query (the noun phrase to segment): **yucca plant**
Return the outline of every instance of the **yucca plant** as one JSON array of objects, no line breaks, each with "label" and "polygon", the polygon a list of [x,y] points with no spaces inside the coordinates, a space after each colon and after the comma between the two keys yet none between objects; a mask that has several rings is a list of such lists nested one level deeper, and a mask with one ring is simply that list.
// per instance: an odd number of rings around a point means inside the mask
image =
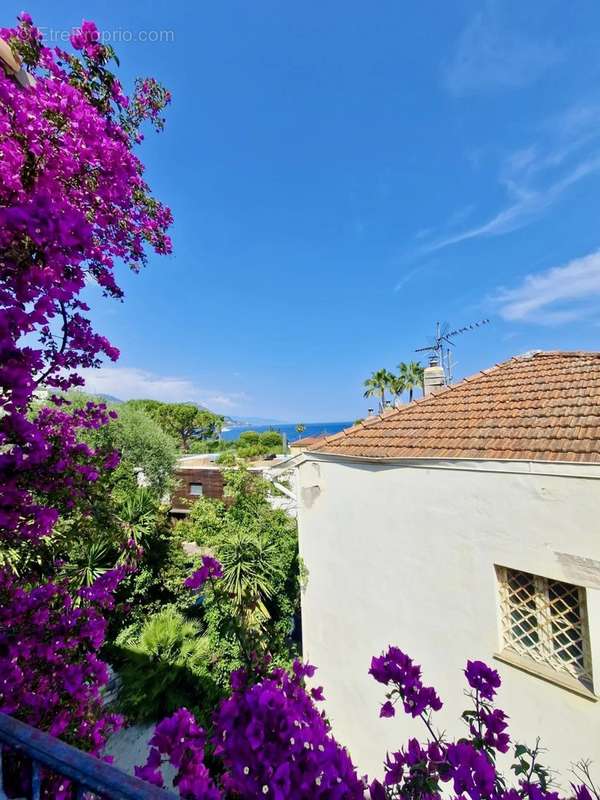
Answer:
[{"label": "yucca plant", "polygon": [[115,548],[113,543],[108,539],[95,540],[97,541],[82,542],[77,545],[70,559],[64,566],[63,573],[68,580],[73,589],[78,589],[91,586],[95,581],[115,565]]},{"label": "yucca plant", "polygon": [[265,603],[273,596],[274,586],[273,582],[281,573],[278,563],[279,551],[275,540],[268,540],[264,534],[251,528],[238,528],[221,541],[218,548],[218,556],[223,568],[223,575],[219,587],[233,599],[238,612],[249,627],[260,626],[269,618],[269,612]]},{"label": "yucca plant", "polygon": [[116,516],[116,520],[123,532],[125,540],[132,540],[138,545],[142,543],[144,539],[153,529],[157,524],[158,504],[152,492],[147,487],[141,486],[136,488],[134,492],[128,494],[121,504]]}]

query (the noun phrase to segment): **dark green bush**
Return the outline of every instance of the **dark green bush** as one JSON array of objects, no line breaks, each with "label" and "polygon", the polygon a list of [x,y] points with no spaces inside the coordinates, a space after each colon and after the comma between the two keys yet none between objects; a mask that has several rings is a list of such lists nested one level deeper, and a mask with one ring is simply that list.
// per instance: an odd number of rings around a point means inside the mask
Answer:
[{"label": "dark green bush", "polygon": [[240,445],[258,445],[260,442],[260,437],[258,432],[254,431],[245,431],[240,433],[239,440]]},{"label": "dark green bush", "polygon": [[282,447],[283,441],[282,435],[277,431],[272,430],[260,432],[259,439],[261,445],[269,449],[277,449]]},{"label": "dark green bush", "polygon": [[156,722],[184,705],[203,719],[223,695],[209,673],[214,656],[209,639],[202,635],[198,624],[188,620],[174,608],[168,607],[149,618],[138,635],[126,628],[115,642],[115,654],[120,682],[118,705],[131,722]]}]

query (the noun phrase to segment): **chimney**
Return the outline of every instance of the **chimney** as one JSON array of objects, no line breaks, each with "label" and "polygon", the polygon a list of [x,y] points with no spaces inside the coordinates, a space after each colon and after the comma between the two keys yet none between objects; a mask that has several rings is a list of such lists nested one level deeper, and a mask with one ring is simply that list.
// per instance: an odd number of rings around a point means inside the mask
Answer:
[{"label": "chimney", "polygon": [[438,356],[435,354],[430,357],[429,366],[424,369],[423,385],[424,391],[424,396],[428,396],[437,392],[445,386],[445,376],[443,368],[440,364]]}]

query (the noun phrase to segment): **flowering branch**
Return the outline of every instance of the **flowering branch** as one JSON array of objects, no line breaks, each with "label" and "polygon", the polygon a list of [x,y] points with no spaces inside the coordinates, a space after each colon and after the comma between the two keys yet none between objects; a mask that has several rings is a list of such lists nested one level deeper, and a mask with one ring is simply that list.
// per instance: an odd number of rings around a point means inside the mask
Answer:
[{"label": "flowering branch", "polygon": [[59,307],[62,318],[62,333],[61,344],[57,351],[55,356],[41,376],[35,379],[36,385],[41,385],[44,381],[55,369],[58,363],[58,357],[62,355],[66,348],[68,337],[68,320],[64,302],[61,300],[59,303]]}]

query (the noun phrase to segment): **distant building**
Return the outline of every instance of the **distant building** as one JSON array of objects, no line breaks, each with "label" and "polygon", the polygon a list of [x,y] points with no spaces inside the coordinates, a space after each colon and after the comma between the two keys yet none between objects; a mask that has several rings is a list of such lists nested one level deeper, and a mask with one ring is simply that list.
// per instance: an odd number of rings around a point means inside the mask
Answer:
[{"label": "distant building", "polygon": [[[201,497],[206,497],[219,500],[224,500],[224,488],[223,467],[216,462],[217,454],[183,456],[179,459],[175,473],[177,485],[172,495],[170,515],[175,519],[184,517],[189,513],[191,505]],[[257,472],[267,479],[272,481],[275,488],[271,501],[272,507],[284,509],[290,516],[296,516],[296,493],[288,488],[281,482],[286,480],[285,467],[288,457],[280,457],[251,462],[247,465],[250,471]]]},{"label": "distant building", "polygon": [[454,736],[463,731],[459,716],[465,705],[462,670],[468,658],[485,660],[500,672],[503,683],[497,703],[509,715],[512,736],[533,745],[539,735],[545,748],[544,763],[559,771],[560,782],[568,789],[570,763],[585,757],[597,760],[600,749],[600,515],[600,353],[539,353],[511,360],[448,388],[429,385],[440,376],[426,370],[424,398],[327,438],[299,459],[298,478],[300,551],[309,575],[302,603],[304,656],[319,667],[318,680],[325,688],[327,716],[361,770],[380,775],[383,757],[423,733],[417,722],[401,714],[391,721],[377,719],[384,688],[367,675],[371,657],[395,643],[422,665],[426,684],[435,686],[445,704],[434,724]]},{"label": "distant building", "polygon": [[322,434],[320,435],[308,436],[289,442],[289,449],[290,455],[296,455],[300,453],[305,452],[313,446],[324,440],[327,436],[327,434]]},{"label": "distant building", "polygon": [[171,499],[171,517],[182,517],[188,514],[192,503],[203,496],[215,499],[223,499],[224,485],[222,470],[208,454],[199,456],[184,456],[178,460],[175,475],[177,484]]}]

